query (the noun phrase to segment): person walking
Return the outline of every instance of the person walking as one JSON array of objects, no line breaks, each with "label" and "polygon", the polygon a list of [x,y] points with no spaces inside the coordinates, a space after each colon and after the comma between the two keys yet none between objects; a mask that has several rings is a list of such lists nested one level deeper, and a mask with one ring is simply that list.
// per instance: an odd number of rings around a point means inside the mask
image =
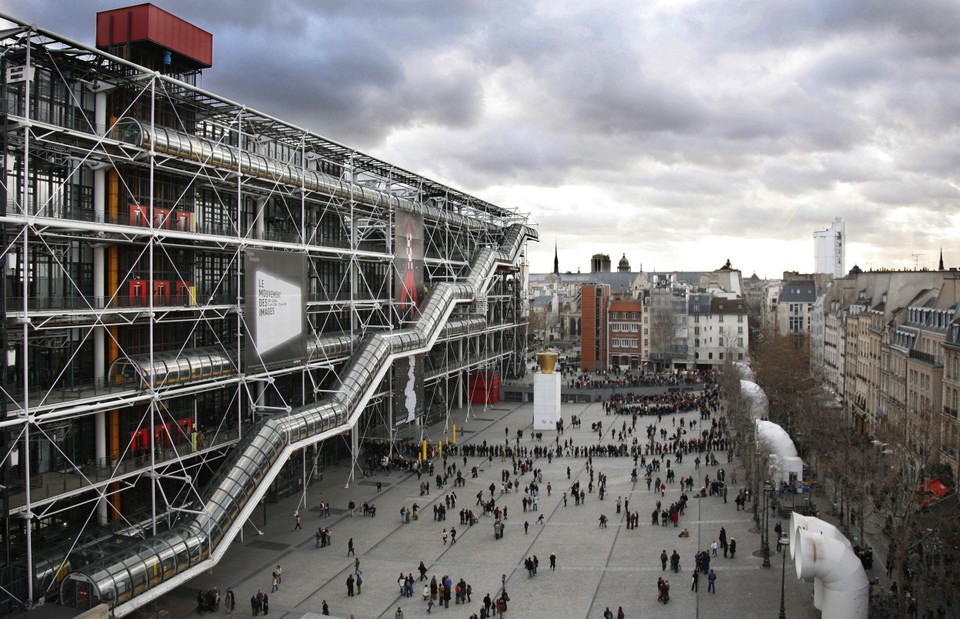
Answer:
[{"label": "person walking", "polygon": [[524,525],[524,530],[526,536],[528,533],[529,526],[529,522],[525,520]]},{"label": "person walking", "polygon": [[666,571],[667,564],[669,557],[666,552],[663,548],[660,558],[662,566],[662,571]]},{"label": "person walking", "polygon": [[355,581],[354,574],[349,574],[346,581],[347,593],[348,597],[354,597],[354,589]]},{"label": "person walking", "polygon": [[448,535],[447,529],[444,528],[442,532],[442,537],[443,545],[447,545]]},{"label": "person walking", "polygon": [[348,549],[347,556],[355,555],[354,541],[352,537],[348,539]]},{"label": "person walking", "polygon": [[708,592],[714,594],[716,593],[715,588],[715,583],[717,579],[717,575],[713,569],[711,569],[708,575]]},{"label": "person walking", "polygon": [[395,618],[396,619],[403,619],[404,616],[402,611],[400,607],[398,606],[394,616]]},{"label": "person walking", "polygon": [[551,570],[555,570],[556,566],[556,557],[555,553],[551,553],[549,558],[550,568]]},{"label": "person walking", "polygon": [[323,600],[322,605],[322,610],[321,614],[325,616],[329,616],[330,615],[330,611],[329,606],[326,600]]},{"label": "person walking", "polygon": [[225,604],[227,609],[231,612],[233,612],[235,608],[235,595],[232,589],[228,587],[225,596]]},{"label": "person walking", "polygon": [[694,569],[692,577],[691,591],[698,592],[699,571],[696,569]]},{"label": "person walking", "polygon": [[295,526],[294,530],[301,530],[302,528],[302,520],[301,516],[297,510],[294,515],[295,517]]},{"label": "person walking", "polygon": [[735,558],[736,548],[736,540],[733,538],[731,538],[729,544],[730,557],[731,559]]}]

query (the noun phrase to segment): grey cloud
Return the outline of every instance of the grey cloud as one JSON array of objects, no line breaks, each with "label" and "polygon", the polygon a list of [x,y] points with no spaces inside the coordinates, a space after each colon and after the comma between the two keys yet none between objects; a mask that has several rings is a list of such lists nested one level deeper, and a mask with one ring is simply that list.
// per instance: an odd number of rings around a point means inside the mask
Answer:
[{"label": "grey cloud", "polygon": [[[214,33],[215,66],[201,77],[204,88],[452,185],[530,211],[541,224],[541,238],[562,237],[570,253],[585,257],[621,241],[632,263],[664,268],[703,259],[703,269],[719,265],[725,257],[692,257],[684,243],[722,244],[718,239],[740,239],[730,253],[748,271],[750,250],[766,238],[810,246],[810,257],[755,255],[761,273],[776,274],[784,268],[810,268],[813,232],[839,215],[847,220],[852,265],[859,255],[888,256],[891,263],[943,238],[960,201],[960,147],[957,140],[960,111],[960,4],[935,0],[816,0],[788,3],[736,0],[654,8],[631,0],[612,0],[601,7],[559,1],[550,3],[414,1],[391,3],[340,0],[247,2],[167,0],[163,7]],[[123,3],[0,0],[0,10],[82,41],[93,42],[94,13]],[[579,205],[563,195],[566,188],[576,188]]]}]

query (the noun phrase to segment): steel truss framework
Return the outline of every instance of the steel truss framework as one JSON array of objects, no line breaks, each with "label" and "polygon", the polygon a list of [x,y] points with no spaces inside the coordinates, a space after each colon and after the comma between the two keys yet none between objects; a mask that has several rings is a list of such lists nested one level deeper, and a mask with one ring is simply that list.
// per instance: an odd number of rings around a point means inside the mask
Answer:
[{"label": "steel truss framework", "polygon": [[[424,276],[432,291],[455,286],[451,302],[438,314],[447,327],[423,336],[427,345],[392,346],[389,359],[418,352],[425,361],[426,418],[445,419],[448,402],[464,402],[467,375],[479,369],[522,374],[526,326],[522,275],[514,261],[532,232],[523,213],[495,206],[195,87],[189,75],[169,76],[5,17],[17,26],[0,33],[4,163],[0,184],[0,262],[3,266],[0,413],[3,509],[0,597],[24,606],[57,596],[65,576],[125,545],[177,526],[188,514],[209,512],[199,487],[222,472],[224,459],[273,422],[339,397],[372,333],[406,335],[395,288],[398,264],[394,230],[397,212],[416,212],[424,217]],[[257,372],[245,367],[244,251],[261,248],[305,256],[308,267],[308,356],[300,362]],[[344,443],[356,470],[360,444],[384,444],[392,454],[401,425],[393,417],[391,373],[384,369],[340,423],[302,439],[299,460],[286,466],[303,495],[322,458],[322,439],[350,433]],[[482,280],[473,261],[501,245],[518,224],[523,230],[511,259]],[[182,582],[180,577],[153,587],[153,594]]]}]

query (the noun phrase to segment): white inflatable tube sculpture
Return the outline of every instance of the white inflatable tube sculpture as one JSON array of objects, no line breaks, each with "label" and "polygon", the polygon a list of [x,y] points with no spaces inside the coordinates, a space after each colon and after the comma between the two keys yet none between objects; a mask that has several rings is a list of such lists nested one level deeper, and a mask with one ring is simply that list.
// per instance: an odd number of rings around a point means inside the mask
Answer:
[{"label": "white inflatable tube sculpture", "polygon": [[[802,529],[817,533],[834,536],[842,536],[842,533],[833,525],[818,518],[806,516],[793,512],[791,518],[791,524],[789,532],[789,538],[792,542],[789,544],[791,560],[796,560],[795,545],[792,541],[795,535],[795,530]],[[823,592],[823,585],[821,579],[814,579],[814,604],[817,609],[822,608]]]},{"label": "white inflatable tube sculpture", "polygon": [[758,448],[759,453],[768,455],[768,477],[772,480],[790,482],[790,471],[798,474],[797,481],[802,481],[802,461],[798,458],[798,454],[794,443],[787,432],[779,425],[769,421],[755,419]]},{"label": "white inflatable tube sculpture", "polygon": [[734,366],[738,374],[739,378],[754,382],[756,381],[756,374],[749,365],[743,362],[735,362]]},{"label": "white inflatable tube sculpture", "polygon": [[760,386],[752,381],[741,379],[740,384],[742,396],[747,403],[751,418],[756,419],[760,419],[769,417],[769,405],[766,394]]},{"label": "white inflatable tube sculpture", "polygon": [[869,604],[869,582],[859,558],[844,535],[833,526],[819,519],[793,514],[791,521],[791,539],[790,550],[799,579],[814,577],[814,606],[821,610],[821,619],[867,619]]}]

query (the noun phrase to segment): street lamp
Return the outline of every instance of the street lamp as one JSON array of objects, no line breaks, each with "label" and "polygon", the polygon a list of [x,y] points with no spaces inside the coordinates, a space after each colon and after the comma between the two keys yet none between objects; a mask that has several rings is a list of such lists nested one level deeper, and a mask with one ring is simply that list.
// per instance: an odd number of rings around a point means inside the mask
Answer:
[{"label": "street lamp", "polygon": [[[785,606],[785,557],[788,551],[788,550],[784,545],[782,536],[778,541],[778,543],[782,548],[781,552],[782,556],[781,581],[781,593],[780,600],[779,619],[786,619]],[[786,542],[788,545],[790,541],[788,536]]]},{"label": "street lamp", "polygon": [[762,566],[766,568],[771,567],[770,558],[769,535],[769,502],[772,494],[773,488],[769,481],[765,481],[763,486],[764,496],[764,524],[762,540],[762,545],[763,561]]}]

